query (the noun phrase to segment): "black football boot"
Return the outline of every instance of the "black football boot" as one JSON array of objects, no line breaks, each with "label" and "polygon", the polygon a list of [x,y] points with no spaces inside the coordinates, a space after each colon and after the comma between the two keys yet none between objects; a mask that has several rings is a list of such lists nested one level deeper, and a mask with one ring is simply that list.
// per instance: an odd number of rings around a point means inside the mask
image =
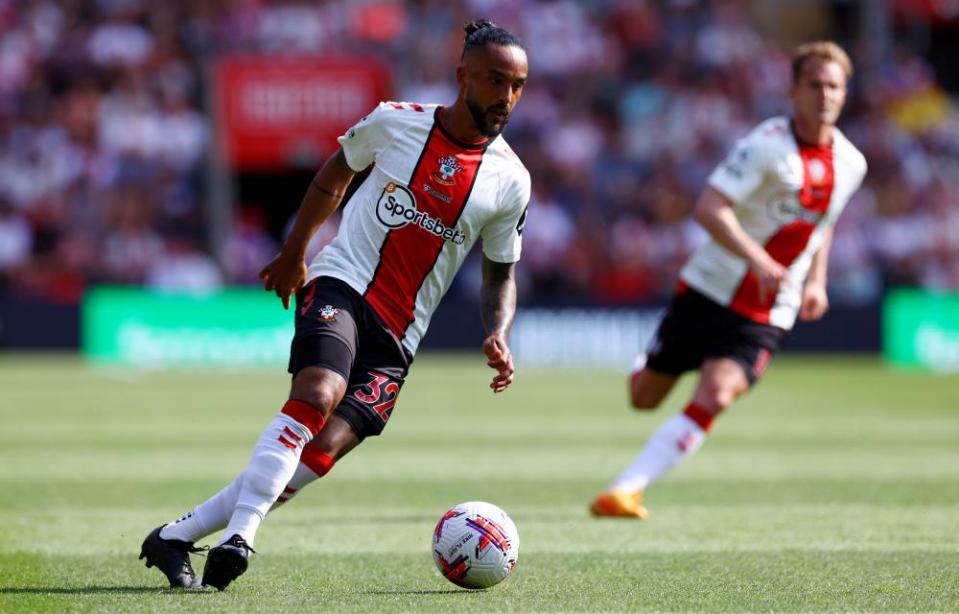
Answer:
[{"label": "black football boot", "polygon": [[255,552],[240,535],[234,534],[224,543],[209,550],[203,573],[202,586],[212,586],[222,591],[234,580],[246,571],[250,554]]},{"label": "black football boot", "polygon": [[197,584],[196,574],[191,564],[189,554],[202,551],[206,548],[195,548],[192,542],[161,538],[159,534],[164,525],[152,530],[142,543],[139,559],[146,559],[146,567],[156,567],[165,574],[172,588],[194,588]]}]

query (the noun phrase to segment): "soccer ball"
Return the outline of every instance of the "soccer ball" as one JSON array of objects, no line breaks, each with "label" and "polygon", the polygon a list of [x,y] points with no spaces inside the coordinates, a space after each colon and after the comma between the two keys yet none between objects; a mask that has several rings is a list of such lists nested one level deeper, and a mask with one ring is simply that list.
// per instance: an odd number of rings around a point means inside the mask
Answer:
[{"label": "soccer ball", "polygon": [[504,511],[493,504],[477,501],[460,503],[449,509],[438,522],[433,533],[433,557],[438,569],[449,581],[463,588],[474,589],[488,588],[500,582],[510,575],[518,560],[519,536],[514,523]]}]

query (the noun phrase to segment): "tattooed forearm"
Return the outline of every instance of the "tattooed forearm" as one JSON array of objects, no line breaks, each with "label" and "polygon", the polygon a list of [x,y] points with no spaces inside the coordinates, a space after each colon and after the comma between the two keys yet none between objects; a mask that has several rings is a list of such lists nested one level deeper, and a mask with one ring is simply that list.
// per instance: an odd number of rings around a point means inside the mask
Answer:
[{"label": "tattooed forearm", "polygon": [[322,185],[318,181],[315,177],[311,182],[311,186],[317,191],[333,199],[339,199],[344,195],[341,193],[337,193],[328,189]]},{"label": "tattooed forearm", "polygon": [[484,258],[483,267],[483,284],[481,294],[481,318],[487,335],[498,334],[505,337],[511,328],[515,314],[516,304],[516,289],[514,276],[515,268],[515,263],[497,263]]}]

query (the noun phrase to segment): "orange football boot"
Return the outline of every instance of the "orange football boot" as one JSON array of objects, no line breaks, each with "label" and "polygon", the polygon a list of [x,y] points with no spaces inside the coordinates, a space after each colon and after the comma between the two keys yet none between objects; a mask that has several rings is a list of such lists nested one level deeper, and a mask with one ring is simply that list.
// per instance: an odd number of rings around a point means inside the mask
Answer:
[{"label": "orange football boot", "polygon": [[599,494],[588,507],[593,516],[602,517],[634,518],[640,520],[647,520],[650,516],[649,511],[641,504],[644,492],[610,491]]}]

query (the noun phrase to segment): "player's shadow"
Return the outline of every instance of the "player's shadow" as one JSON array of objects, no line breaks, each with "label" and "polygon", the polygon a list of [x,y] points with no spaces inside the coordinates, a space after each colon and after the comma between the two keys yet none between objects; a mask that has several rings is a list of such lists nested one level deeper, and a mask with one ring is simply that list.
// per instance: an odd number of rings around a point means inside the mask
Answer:
[{"label": "player's shadow", "polygon": [[362,591],[363,594],[376,595],[417,595],[446,594],[451,594],[455,593],[460,594],[468,594],[481,591],[465,591],[461,589],[446,589],[442,590],[378,590]]},{"label": "player's shadow", "polygon": [[[350,526],[375,524],[379,525],[385,522],[400,523],[416,523],[420,522],[433,523],[437,520],[432,515],[422,514],[394,515],[388,514],[369,514],[371,515],[329,516],[322,516],[322,522],[326,525]],[[539,514],[536,518],[537,523],[560,524],[572,522],[578,522],[588,517],[588,513],[585,509],[581,510],[572,510],[568,512],[558,512]],[[286,521],[292,526],[312,526],[316,519],[312,517],[305,517]]]},{"label": "player's shadow", "polygon": [[187,594],[191,593],[202,594],[208,594],[208,591],[191,589],[175,589],[160,587],[128,586],[88,586],[75,588],[55,587],[0,587],[0,595],[15,595],[19,594],[28,595],[40,595],[47,594],[70,595],[113,594],[133,594],[164,593]]},{"label": "player's shadow", "polygon": [[[323,523],[327,525],[355,525],[378,524],[384,522],[395,522],[406,523],[427,522],[431,523],[436,520],[432,515],[422,514],[394,515],[386,514],[374,515],[322,516]],[[290,522],[294,523],[307,525],[315,521],[312,517],[307,519],[297,519]]]}]

